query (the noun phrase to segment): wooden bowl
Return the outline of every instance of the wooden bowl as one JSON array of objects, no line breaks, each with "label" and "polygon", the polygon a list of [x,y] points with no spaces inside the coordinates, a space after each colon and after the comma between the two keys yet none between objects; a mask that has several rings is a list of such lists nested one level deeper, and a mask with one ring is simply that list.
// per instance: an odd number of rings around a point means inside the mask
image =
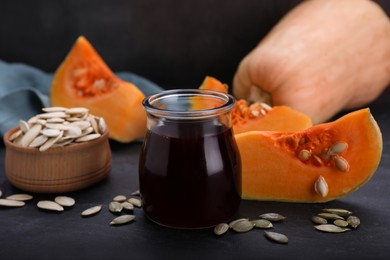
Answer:
[{"label": "wooden bowl", "polygon": [[11,184],[20,189],[31,192],[44,193],[63,193],[82,189],[92,185],[104,179],[109,173],[111,169],[111,152],[108,140],[108,130],[100,137],[94,140],[82,143],[72,144],[67,146],[51,148],[43,152],[36,148],[30,148],[22,147],[11,142],[9,139],[12,134],[20,128],[16,127],[8,131],[3,137],[6,148],[5,169],[7,177]]}]

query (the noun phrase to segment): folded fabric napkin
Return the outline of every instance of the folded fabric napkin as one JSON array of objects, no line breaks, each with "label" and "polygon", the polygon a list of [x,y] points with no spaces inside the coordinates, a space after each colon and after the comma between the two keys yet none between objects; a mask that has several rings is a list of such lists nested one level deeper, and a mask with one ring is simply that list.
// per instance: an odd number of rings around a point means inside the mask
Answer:
[{"label": "folded fabric napkin", "polygon": [[[35,115],[42,112],[41,108],[50,106],[49,94],[52,82],[53,74],[44,72],[29,65],[17,63],[7,63],[0,60],[0,135],[2,136],[8,130],[13,127],[17,126],[21,119],[26,120]],[[120,72],[116,74],[118,77],[135,85],[147,96],[160,92],[163,89],[149,80],[130,72]]]}]

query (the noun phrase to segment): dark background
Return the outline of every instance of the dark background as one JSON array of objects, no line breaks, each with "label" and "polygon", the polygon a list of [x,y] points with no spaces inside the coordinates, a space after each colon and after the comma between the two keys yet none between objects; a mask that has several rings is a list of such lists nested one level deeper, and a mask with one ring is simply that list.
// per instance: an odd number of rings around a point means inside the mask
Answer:
[{"label": "dark background", "polygon": [[[274,1],[258,0],[231,1],[213,0],[188,1],[170,0],[159,1],[143,0],[115,0],[111,1],[97,0],[93,1],[79,0],[36,0],[32,1],[18,0],[1,0],[0,5],[0,59],[10,62],[22,62],[49,72],[55,71],[79,35],[86,36],[114,72],[123,71],[133,72],[145,77],[166,88],[177,87],[197,87],[206,75],[211,75],[229,84],[240,61],[261,39],[283,15],[300,1],[296,0],[278,0]],[[390,1],[377,1],[390,13]]]}]

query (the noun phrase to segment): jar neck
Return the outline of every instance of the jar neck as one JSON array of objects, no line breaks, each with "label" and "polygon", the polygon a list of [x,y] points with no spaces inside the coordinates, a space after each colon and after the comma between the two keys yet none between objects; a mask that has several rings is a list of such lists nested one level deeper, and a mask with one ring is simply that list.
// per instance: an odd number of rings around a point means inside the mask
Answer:
[{"label": "jar neck", "polygon": [[195,89],[180,89],[176,90],[168,90],[146,98],[143,101],[143,106],[147,113],[149,118],[163,118],[173,120],[198,120],[210,118],[216,118],[226,116],[230,117],[230,112],[235,103],[235,99],[230,95],[219,91]]}]

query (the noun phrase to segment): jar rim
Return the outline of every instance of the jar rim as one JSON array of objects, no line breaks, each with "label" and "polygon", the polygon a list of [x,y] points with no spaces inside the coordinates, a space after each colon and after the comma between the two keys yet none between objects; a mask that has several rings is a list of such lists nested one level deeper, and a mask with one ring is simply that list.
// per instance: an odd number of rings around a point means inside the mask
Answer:
[{"label": "jar rim", "polygon": [[[144,98],[142,104],[146,112],[154,116],[160,117],[164,117],[174,119],[198,119],[212,117],[229,112],[233,108],[235,104],[235,100],[233,96],[229,94],[219,91],[214,90],[196,89],[173,89],[171,90],[166,90],[148,97]],[[176,97],[186,98],[197,97],[206,97],[210,99],[216,99],[214,100],[222,101],[221,105],[205,109],[183,110],[170,109],[158,107],[155,105],[161,103],[165,99],[173,98]]]}]

